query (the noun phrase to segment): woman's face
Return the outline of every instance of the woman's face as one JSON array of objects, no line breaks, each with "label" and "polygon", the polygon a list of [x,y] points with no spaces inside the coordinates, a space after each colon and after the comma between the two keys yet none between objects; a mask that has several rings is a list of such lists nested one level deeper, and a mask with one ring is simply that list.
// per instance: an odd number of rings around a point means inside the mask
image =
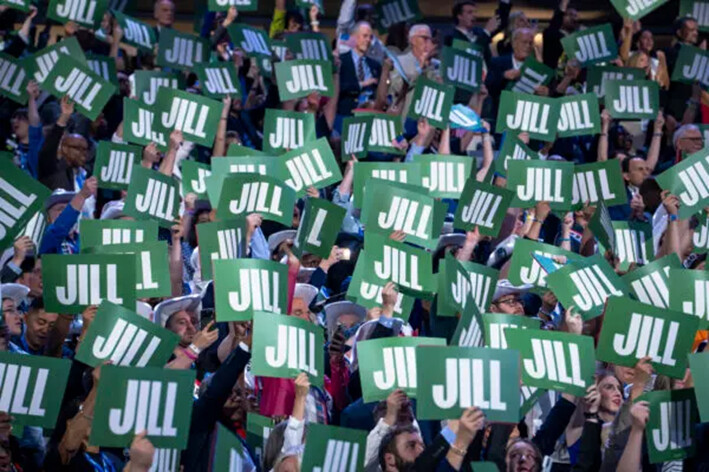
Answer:
[{"label": "woman's face", "polygon": [[621,387],[619,380],[614,376],[608,375],[601,379],[597,386],[599,392],[601,396],[600,410],[614,414],[616,414],[621,407],[623,399]]},{"label": "woman's face", "polygon": [[640,50],[648,53],[653,50],[654,44],[654,39],[652,33],[649,31],[643,31],[640,36],[638,40],[638,45]]}]

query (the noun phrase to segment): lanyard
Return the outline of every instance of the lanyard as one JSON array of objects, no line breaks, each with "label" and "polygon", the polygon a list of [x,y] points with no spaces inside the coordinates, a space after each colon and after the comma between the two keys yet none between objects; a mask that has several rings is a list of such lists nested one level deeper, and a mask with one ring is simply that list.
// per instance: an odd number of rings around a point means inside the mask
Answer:
[{"label": "lanyard", "polygon": [[115,469],[109,460],[108,461],[103,453],[99,452],[99,456],[101,460],[101,466],[94,460],[90,456],[87,452],[84,452],[84,456],[87,461],[92,465],[94,471],[101,472],[116,472]]}]

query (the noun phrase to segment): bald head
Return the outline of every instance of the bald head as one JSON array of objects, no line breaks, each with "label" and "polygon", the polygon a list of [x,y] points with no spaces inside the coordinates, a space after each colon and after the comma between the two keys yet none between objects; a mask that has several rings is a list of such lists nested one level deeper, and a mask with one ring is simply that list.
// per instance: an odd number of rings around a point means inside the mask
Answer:
[{"label": "bald head", "polygon": [[154,5],[154,17],[160,27],[171,28],[174,22],[175,6],[172,0],[157,0]]}]

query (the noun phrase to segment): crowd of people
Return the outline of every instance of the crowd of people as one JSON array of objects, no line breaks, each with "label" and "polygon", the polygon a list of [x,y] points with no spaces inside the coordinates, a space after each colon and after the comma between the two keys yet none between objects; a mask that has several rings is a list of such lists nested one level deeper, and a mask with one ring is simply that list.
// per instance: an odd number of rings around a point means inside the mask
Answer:
[{"label": "crowd of people", "polygon": [[[263,29],[249,19],[250,2],[213,2],[195,17],[195,32],[176,37],[202,51],[168,66],[159,46],[176,28],[174,1],[157,0],[149,22],[96,2],[1,2],[0,135],[4,150],[0,174],[1,281],[0,382],[0,471],[383,471],[672,471],[709,470],[709,363],[704,352],[709,336],[709,303],[694,281],[705,281],[709,209],[704,124],[709,122],[709,83],[679,77],[688,50],[706,60],[705,19],[679,14],[663,49],[635,15],[618,14],[610,2],[594,6],[608,15],[612,42],[595,48],[614,52],[592,63],[570,53],[568,41],[599,24],[583,25],[570,0],[561,0],[545,28],[506,0],[482,26],[473,0],[451,2],[451,26],[433,29],[418,13],[416,1],[379,1],[374,5],[342,0],[334,33],[321,32],[322,5],[317,2],[276,0],[270,27]],[[426,380],[449,366],[416,367],[433,346],[473,363],[473,377],[461,367],[461,388],[477,392],[475,362],[507,347],[519,371],[503,369],[502,397],[511,391],[520,402],[514,421],[493,421],[494,385],[436,416]],[[559,136],[552,120],[550,139],[539,128],[512,126],[510,100],[541,106],[591,94],[591,110],[581,107],[596,125],[590,132]],[[532,359],[556,357],[581,337],[597,347],[596,359],[578,356],[570,371],[587,361],[594,366],[580,390],[550,371],[534,376]],[[615,79],[657,87],[657,102],[645,119],[623,117],[608,98]],[[190,390],[177,390],[176,440],[154,425],[165,406],[155,368],[192,374]],[[646,316],[631,327],[648,347],[608,357],[603,346],[617,320],[631,313]],[[96,111],[86,99],[89,80],[72,75],[61,88],[57,74],[86,65],[112,89]],[[516,336],[500,342],[490,323],[560,343],[525,352]],[[653,394],[689,391],[692,411],[662,409]],[[191,110],[167,126],[167,93],[210,111]],[[144,417],[110,441],[123,401]],[[423,347],[370,362],[370,346],[413,346],[416,337]],[[43,367],[64,380],[37,399],[14,386],[37,391]],[[327,67],[298,74],[282,66],[319,57]],[[669,336],[692,337],[663,358],[657,349]],[[172,347],[163,355],[139,347],[147,334]],[[463,72],[449,73],[454,54],[469,61],[466,87]],[[296,50],[292,37],[324,42],[327,47]],[[657,460],[661,435],[668,434],[673,455]],[[132,391],[118,380],[123,370],[143,382]],[[248,192],[251,184],[276,187],[277,194]],[[414,379],[385,379],[394,365]],[[691,322],[691,332],[674,329],[680,315]],[[291,370],[273,370],[282,351]],[[235,229],[233,239],[217,237],[214,229]],[[361,140],[353,131],[359,122],[370,127]],[[527,198],[525,185],[549,185]],[[103,276],[103,260],[112,261],[114,273]],[[226,437],[234,441],[229,454],[220,455]],[[197,115],[208,138],[198,141]],[[138,130],[152,119],[152,135]],[[224,75],[203,75],[206,65]],[[376,128],[386,140],[374,146]],[[302,164],[278,167],[293,157]],[[271,333],[277,345],[263,344]]]}]

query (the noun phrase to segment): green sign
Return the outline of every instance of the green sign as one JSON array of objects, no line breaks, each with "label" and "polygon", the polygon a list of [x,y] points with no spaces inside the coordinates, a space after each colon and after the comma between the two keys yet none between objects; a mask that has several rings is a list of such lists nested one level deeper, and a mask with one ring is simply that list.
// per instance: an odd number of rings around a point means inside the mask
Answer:
[{"label": "green sign", "polygon": [[199,64],[195,67],[195,71],[199,80],[202,93],[209,98],[220,99],[225,96],[240,97],[241,95],[239,79],[235,66],[231,62],[227,63],[203,63]]},{"label": "green sign", "polygon": [[181,164],[182,182],[182,193],[183,197],[191,193],[195,194],[199,200],[208,199],[207,184],[207,178],[211,176],[212,173],[209,165],[189,160],[184,160]]},{"label": "green sign", "polygon": [[524,316],[503,314],[499,313],[485,313],[482,316],[486,346],[495,349],[507,349],[508,345],[505,333],[510,329],[535,330],[540,329],[540,320]]},{"label": "green sign", "polygon": [[585,321],[599,316],[603,313],[605,302],[612,296],[622,296],[628,293],[628,285],[618,276],[602,254],[597,254],[580,261],[574,261],[547,275],[546,279],[548,287],[553,291],[559,301],[566,307],[575,306],[575,312],[581,315]]},{"label": "green sign", "polygon": [[158,116],[157,131],[162,132],[168,137],[173,130],[181,131],[185,139],[194,143],[209,147],[213,145],[222,110],[222,104],[214,100],[184,91],[170,89],[162,87],[158,91],[155,112]]},{"label": "green sign", "polygon": [[359,367],[364,403],[383,400],[394,390],[401,389],[411,398],[417,398],[417,381],[418,377],[416,346],[446,346],[446,341],[442,338],[410,337],[388,337],[357,342],[357,360]]},{"label": "green sign", "polygon": [[199,244],[199,252],[202,280],[209,280],[213,279],[212,261],[223,260],[232,260],[242,257],[246,254],[245,242],[246,224],[245,219],[239,220],[229,220],[198,224],[196,227]]},{"label": "green sign", "polygon": [[702,49],[689,45],[681,44],[679,52],[671,77],[672,81],[691,84],[697,82],[705,89],[709,88],[709,71],[707,67],[709,59],[709,53]]},{"label": "green sign", "polygon": [[377,26],[380,34],[386,33],[393,25],[406,22],[410,24],[414,24],[423,18],[423,16],[419,8],[418,1],[414,0],[384,0],[375,4],[375,13],[377,20]]},{"label": "green sign", "polygon": [[610,22],[597,26],[583,29],[572,34],[567,35],[560,40],[567,58],[573,58],[577,60],[582,68],[602,62],[608,62],[617,58],[618,54],[618,50],[612,28]]},{"label": "green sign", "polygon": [[171,291],[167,241],[152,241],[136,244],[124,244],[101,246],[96,246],[85,251],[82,247],[82,253],[111,254],[134,254],[136,263],[136,296],[140,298],[156,298],[170,295]]},{"label": "green sign", "polygon": [[155,104],[157,98],[158,90],[162,87],[173,89],[184,89],[182,77],[177,73],[149,70],[136,70],[133,74],[133,95],[137,97],[143,104],[151,106]]},{"label": "green sign", "polygon": [[539,62],[531,56],[525,60],[520,69],[519,79],[508,84],[508,89],[518,93],[535,94],[536,90],[539,86],[547,86],[554,77],[555,71],[544,64]]},{"label": "green sign", "polygon": [[330,42],[326,35],[321,33],[307,32],[301,32],[297,33],[291,33],[285,36],[285,43],[287,48],[295,57],[295,59],[300,59],[332,62],[333,59]]},{"label": "green sign", "polygon": [[473,262],[457,260],[452,254],[447,253],[444,259],[439,262],[438,281],[437,316],[454,316],[458,313],[462,313],[466,308],[468,302],[472,301],[479,312],[486,312],[491,303],[499,276],[498,271],[484,265]]},{"label": "green sign", "polygon": [[246,440],[252,451],[254,451],[256,463],[262,464],[264,453],[269,436],[274,426],[274,419],[251,412],[247,412],[246,429]]},{"label": "green sign", "polygon": [[477,92],[480,88],[482,81],[484,60],[480,56],[471,54],[461,50],[450,47],[444,47],[441,56],[442,62],[441,66],[442,70],[442,75],[446,82],[451,84],[458,88],[472,92]]},{"label": "green sign", "polygon": [[584,396],[587,388],[594,383],[595,364],[594,341],[592,337],[544,330],[524,329],[513,329],[505,332],[508,348],[520,351],[522,370],[522,381],[524,385],[565,392],[577,396]]},{"label": "green sign", "polygon": [[225,472],[249,470],[257,470],[249,454],[238,437],[219,422],[217,422],[216,440],[214,450],[212,470],[215,472]]},{"label": "green sign", "polygon": [[669,0],[611,0],[611,2],[620,15],[624,18],[629,18],[634,20],[638,20],[667,2]]},{"label": "green sign", "polygon": [[228,27],[229,35],[234,45],[244,50],[249,57],[254,57],[259,58],[270,59],[273,54],[270,45],[270,38],[265,30],[248,26],[244,24],[233,24]]},{"label": "green sign", "polygon": [[498,422],[515,423],[519,421],[520,398],[518,390],[509,386],[518,384],[520,376],[520,367],[519,354],[515,351],[473,347],[439,346],[441,347],[421,346],[416,349],[417,381],[417,419],[424,420],[457,419],[468,407],[479,407],[489,421]]},{"label": "green sign", "polygon": [[393,146],[392,142],[403,133],[402,123],[400,117],[379,113],[368,113],[357,113],[356,116],[372,116],[372,123],[370,128],[367,148],[369,152],[378,152],[403,155],[405,151]]},{"label": "green sign", "polygon": [[427,189],[429,194],[436,198],[446,198],[459,199],[463,190],[467,179],[471,177],[474,163],[472,158],[468,156],[444,155],[426,155],[420,154],[414,156],[413,162],[421,165],[422,176],[421,181],[422,186]]},{"label": "green sign", "polygon": [[705,212],[697,215],[700,224],[694,229],[692,241],[693,243],[693,253],[702,254],[709,252],[709,217]]},{"label": "green sign", "polygon": [[367,157],[368,153],[368,138],[371,132],[372,120],[372,116],[354,116],[344,118],[342,127],[341,150],[341,155],[343,160],[349,160],[353,155],[359,159],[363,159]]},{"label": "green sign", "polygon": [[41,86],[59,59],[60,55],[67,55],[80,62],[86,65],[86,59],[82,49],[75,37],[69,37],[37,52],[25,59],[25,67],[28,73]]},{"label": "green sign", "polygon": [[692,378],[694,382],[694,390],[700,417],[703,424],[709,421],[709,375],[706,374],[709,372],[709,351],[704,351],[706,352],[689,354],[688,357]]},{"label": "green sign", "polygon": [[231,219],[245,217],[252,213],[260,213],[265,219],[279,222],[285,225],[291,226],[293,207],[296,200],[295,191],[282,181],[265,175],[245,173],[226,177],[223,182],[223,186],[217,207],[217,216],[221,219]]},{"label": "green sign", "polygon": [[397,285],[399,291],[419,297],[426,297],[435,292],[435,286],[432,267],[432,253],[408,244],[398,242],[376,233],[365,233],[366,260],[370,269],[366,274],[368,280],[376,280],[383,283],[391,281]]},{"label": "green sign", "polygon": [[43,296],[46,311],[52,313],[72,314],[81,312],[88,306],[100,304],[103,299],[130,309],[135,308],[136,292],[135,272],[135,259],[113,254],[95,254],[69,255],[47,254],[42,257],[42,278],[44,287]]},{"label": "green sign", "polygon": [[165,175],[159,172],[136,165],[132,171],[132,179],[128,187],[127,194],[125,200],[124,213],[137,219],[142,220],[151,219],[156,220],[161,227],[171,228],[179,217],[178,213],[180,201],[179,190],[177,183],[174,178]]},{"label": "green sign", "polygon": [[[363,250],[358,257],[356,266],[346,294],[346,299],[355,303],[369,310],[373,308],[382,308],[382,291],[386,282],[374,280],[371,276],[371,271],[370,264],[366,257],[366,253]],[[393,309],[394,316],[406,320],[409,318],[415,299],[415,297],[399,291]]]},{"label": "green sign", "polygon": [[102,368],[89,440],[89,444],[102,447],[128,447],[137,433],[147,430],[147,438],[156,448],[168,448],[183,449],[187,446],[192,410],[195,375],[195,371],[168,369],[161,367],[123,367],[105,364]]},{"label": "green sign", "polygon": [[550,142],[555,140],[559,115],[559,102],[555,99],[544,97],[516,93],[509,91],[502,91],[496,123],[496,132],[510,131],[518,133],[527,132],[531,138]]},{"label": "green sign", "polygon": [[353,205],[357,208],[362,207],[365,185],[370,179],[374,179],[418,186],[421,184],[421,165],[413,162],[404,164],[397,162],[355,162],[353,171],[354,175],[353,180]]},{"label": "green sign", "polygon": [[560,106],[559,117],[559,121],[557,125],[557,134],[559,138],[574,136],[595,135],[599,133],[601,128],[601,120],[599,110],[598,98],[592,93],[588,93],[558,98]]},{"label": "green sign", "polygon": [[507,211],[514,197],[514,193],[504,188],[477,181],[475,177],[471,175],[466,182],[457,207],[453,223],[454,228],[472,232],[477,227],[480,234],[496,238],[499,234]]},{"label": "green sign", "polygon": [[102,111],[104,107],[116,90],[115,86],[95,73],[85,64],[72,57],[65,55],[60,55],[58,60],[45,79],[42,88],[59,99],[67,95],[74,103],[76,109],[91,120],[95,120]]},{"label": "green sign", "polygon": [[[511,284],[518,286],[526,284],[532,284],[540,288],[546,288],[546,272],[532,255],[533,254],[550,258],[554,256],[578,257],[575,253],[562,249],[559,247],[525,239],[520,238],[515,241],[514,249],[510,263],[508,278]],[[554,263],[557,269],[562,265]]]},{"label": "green sign", "polygon": [[122,42],[134,47],[143,52],[152,53],[157,43],[157,35],[155,29],[150,25],[115,10],[112,13],[118,24],[122,28],[123,32]]},{"label": "green sign", "polygon": [[631,67],[620,67],[609,65],[604,66],[600,65],[596,65],[588,68],[586,78],[587,90],[594,92],[599,99],[605,97],[605,89],[607,81],[624,80],[639,80],[644,79],[645,75],[644,70]]},{"label": "green sign", "polygon": [[[641,222],[612,221],[612,225],[615,243],[614,254],[619,258],[620,270],[627,270],[632,262],[641,265],[646,264],[653,260],[654,256],[652,227],[649,223]],[[598,234],[593,227],[594,234]]]},{"label": "green sign", "polygon": [[482,315],[474,303],[466,303],[466,308],[462,312],[450,343],[451,346],[470,347],[479,347],[485,345],[484,334],[484,324],[482,319]]},{"label": "green sign", "polygon": [[276,174],[277,167],[280,163],[278,159],[268,156],[260,154],[260,151],[254,151],[253,157],[243,156],[237,156],[221,157],[217,159],[212,159],[211,163],[212,167],[212,176],[205,177],[206,191],[213,206],[217,205],[221,196],[224,178],[232,174],[258,174],[264,176],[271,176]]},{"label": "green sign", "polygon": [[258,10],[258,0],[208,0],[208,11],[225,11],[233,6],[237,8],[239,12],[252,12]]},{"label": "green sign", "polygon": [[709,31],[709,3],[705,0],[680,0],[679,17],[686,17],[688,16],[693,18],[698,22],[699,30],[705,32]]},{"label": "green sign", "polygon": [[657,82],[646,80],[613,80],[605,82],[605,105],[611,115],[615,119],[629,119],[652,120],[656,118],[659,108],[659,86]]},{"label": "green sign", "polygon": [[80,219],[81,249],[99,246],[117,244],[130,244],[147,242],[156,240],[158,235],[158,226],[155,221],[107,220]]},{"label": "green sign", "polygon": [[[320,326],[297,317],[255,311],[253,317],[253,340],[251,366],[253,375],[259,376],[281,378],[294,378],[301,372],[305,372],[313,385],[322,387],[324,371],[324,357],[322,351],[322,347],[324,340],[324,331]],[[219,264],[217,270],[219,274]]]},{"label": "green sign", "polygon": [[639,396],[636,401],[647,401],[649,405],[649,416],[645,431],[649,462],[655,464],[679,460],[694,456],[696,452],[695,429],[698,418],[697,406],[693,389],[682,389],[680,390],[652,391]]},{"label": "green sign", "polygon": [[251,320],[256,312],[265,312],[278,314],[286,313],[288,300],[288,266],[273,261],[254,259],[213,260],[215,299],[215,305],[218,321],[246,321]]},{"label": "green sign", "polygon": [[415,85],[411,107],[409,109],[408,118],[419,119],[423,118],[427,119],[429,124],[437,128],[444,129],[448,126],[450,111],[455,93],[455,88],[450,85],[440,84],[435,81],[427,79],[420,75]]},{"label": "green sign", "polygon": [[21,61],[5,53],[0,53],[0,95],[10,99],[22,105],[26,104],[28,97],[26,89],[29,79],[29,75],[26,71]]},{"label": "green sign", "polygon": [[314,254],[322,258],[327,259],[336,240],[346,213],[346,209],[324,199],[316,198],[308,198],[299,225],[292,250],[295,255],[299,257],[306,253]]},{"label": "green sign", "polygon": [[297,198],[307,194],[307,189],[312,186],[319,190],[342,180],[342,175],[327,138],[323,137],[315,141],[305,142],[301,149],[295,149],[284,154],[278,160],[278,175],[285,184],[294,190]]},{"label": "green sign", "polygon": [[86,59],[88,68],[91,70],[105,81],[113,84],[116,88],[114,93],[119,93],[118,87],[119,85],[116,68],[116,63],[114,58],[105,56],[98,54],[89,54]]},{"label": "green sign", "polygon": [[616,159],[574,166],[573,194],[572,203],[579,210],[586,202],[595,206],[600,200],[607,206],[622,205],[627,203],[627,193],[622,174],[620,161]]},{"label": "green sign", "polygon": [[30,11],[30,7],[32,3],[31,0],[0,0],[0,4],[7,7],[21,11],[26,13]]},{"label": "green sign", "polygon": [[105,301],[98,308],[95,319],[91,324],[77,351],[76,360],[92,367],[97,367],[107,361],[114,365],[130,367],[165,367],[179,341],[178,335],[159,326],[132,311]]},{"label": "green sign", "polygon": [[503,138],[503,142],[494,162],[494,172],[506,178],[508,170],[508,163],[512,160],[539,160],[538,153],[533,151],[513,133],[506,133]]},{"label": "green sign", "polygon": [[705,207],[709,201],[709,149],[703,149],[684,158],[658,176],[656,180],[662,189],[668,190],[680,200],[678,217],[685,219],[698,212]]},{"label": "green sign", "polygon": [[310,142],[317,140],[315,126],[315,119],[313,114],[282,110],[270,109],[266,109],[264,120],[264,128],[263,151],[269,154],[276,155],[292,150],[300,148]]},{"label": "green sign", "polygon": [[208,40],[191,34],[179,32],[178,30],[170,28],[164,28],[160,30],[157,59],[157,65],[161,67],[166,67],[186,71],[191,71],[198,64],[207,61],[209,57],[210,45]]},{"label": "green sign", "polygon": [[3,374],[0,380],[0,409],[13,416],[13,426],[34,426],[51,429],[55,427],[62,403],[63,395],[57,393],[64,392],[72,363],[67,359],[61,359],[44,356],[23,355],[7,352],[0,352],[0,370]]},{"label": "green sign", "polygon": [[126,190],[130,181],[133,165],[141,163],[142,149],[137,146],[120,144],[109,141],[99,141],[96,153],[96,161],[94,167],[94,172],[98,179],[99,187],[104,188],[120,190]]},{"label": "green sign", "polygon": [[308,424],[308,437],[303,455],[302,471],[330,471],[339,470],[351,472],[363,472],[367,439],[367,433],[361,430],[316,424]]},{"label": "green sign", "polygon": [[567,210],[572,207],[573,199],[574,164],[570,162],[534,160],[519,160],[513,159],[508,161],[507,188],[516,193],[510,206],[521,208],[530,208],[541,202],[548,202],[552,210]]},{"label": "green sign", "polygon": [[3,216],[0,220],[0,243],[9,248],[14,242],[15,238],[38,212],[43,211],[46,198],[51,194],[50,190],[13,164],[6,163],[0,167],[0,208]]},{"label": "green sign", "polygon": [[290,60],[292,61],[279,62],[275,64],[275,69],[279,96],[281,101],[286,101],[307,96],[313,93],[318,93],[323,96],[332,97],[334,92],[332,76],[332,63],[325,61],[303,60]]},{"label": "green sign", "polygon": [[659,308],[635,301],[627,297],[611,297],[608,301],[597,349],[598,360],[629,367],[635,366],[639,359],[647,356],[651,357],[651,363],[657,373],[674,378],[684,378],[687,361],[687,355],[691,349],[700,318],[679,312]]},{"label": "green sign", "polygon": [[704,330],[709,329],[709,272],[702,270],[693,270],[670,268],[668,276],[669,306],[671,310],[697,316],[700,320],[698,329]]},{"label": "green sign", "polygon": [[62,24],[72,21],[83,27],[93,30],[99,26],[104,14],[108,8],[108,0],[89,0],[85,1],[69,0],[50,0],[47,12],[47,18],[54,20]]},{"label": "green sign", "polygon": [[152,106],[144,105],[142,102],[125,97],[123,101],[123,139],[127,142],[146,146],[154,142],[161,151],[167,151],[168,141],[168,134],[158,130],[158,116]]},{"label": "green sign", "polygon": [[363,199],[361,220],[367,228],[367,232],[376,232],[389,236],[393,231],[402,230],[406,236],[405,241],[431,249],[436,248],[446,211],[444,203],[427,194],[419,187],[374,179],[370,179]]},{"label": "green sign", "polygon": [[637,268],[623,276],[623,281],[628,284],[635,296],[640,302],[660,308],[669,308],[669,271],[672,269],[678,269],[682,267],[679,259],[675,253],[671,253],[646,265]]}]

